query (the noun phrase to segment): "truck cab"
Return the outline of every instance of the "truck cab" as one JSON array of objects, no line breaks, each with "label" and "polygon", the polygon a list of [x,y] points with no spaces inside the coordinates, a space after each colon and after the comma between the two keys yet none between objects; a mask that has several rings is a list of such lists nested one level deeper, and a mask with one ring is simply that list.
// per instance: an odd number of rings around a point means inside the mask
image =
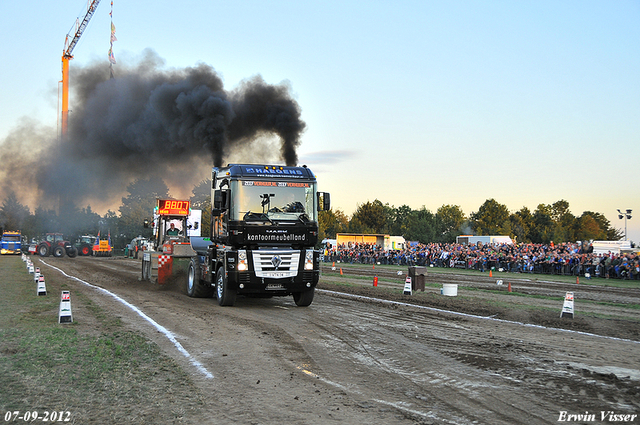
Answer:
[{"label": "truck cab", "polygon": [[231,164],[226,167],[212,168],[212,220],[210,244],[198,250],[199,264],[193,263],[189,273],[188,294],[192,296],[207,296],[213,289],[220,305],[233,305],[237,294],[260,296],[278,296],[293,295],[296,305],[305,306],[311,305],[315,287],[319,279],[319,251],[314,250],[318,237],[318,212],[330,209],[329,193],[318,192],[315,175],[305,166],[300,167],[242,164]]},{"label": "truck cab", "polygon": [[0,254],[4,255],[9,254],[21,254],[22,252],[21,246],[22,240],[20,231],[4,231],[1,239]]}]

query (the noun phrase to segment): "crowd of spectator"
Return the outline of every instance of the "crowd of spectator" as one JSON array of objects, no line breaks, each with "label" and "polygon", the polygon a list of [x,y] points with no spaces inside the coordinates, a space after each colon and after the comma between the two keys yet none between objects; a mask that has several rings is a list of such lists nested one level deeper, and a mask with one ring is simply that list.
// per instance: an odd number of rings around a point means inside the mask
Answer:
[{"label": "crowd of spectator", "polygon": [[403,250],[385,250],[380,246],[363,243],[353,243],[327,247],[324,252],[324,262],[333,262],[372,264],[382,264],[404,266],[417,266],[474,269],[483,272],[491,270],[519,273],[532,273],[627,279],[640,280],[640,256],[636,253],[616,253],[596,254],[590,249],[583,249],[581,245],[574,243],[551,244],[504,244],[494,245],[486,244],[470,245],[429,243],[431,244],[414,244]]}]

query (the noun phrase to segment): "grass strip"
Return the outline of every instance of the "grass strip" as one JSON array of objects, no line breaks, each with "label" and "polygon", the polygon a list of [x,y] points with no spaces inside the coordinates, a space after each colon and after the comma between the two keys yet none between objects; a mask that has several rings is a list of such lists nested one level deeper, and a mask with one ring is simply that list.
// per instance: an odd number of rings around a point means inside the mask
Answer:
[{"label": "grass strip", "polygon": [[68,324],[58,324],[58,310],[61,290],[69,290],[69,283],[62,277],[46,279],[47,296],[36,296],[36,284],[19,257],[0,257],[1,276],[0,281],[0,355],[0,373],[3,389],[0,393],[0,411],[70,412],[72,423],[151,423],[160,416],[166,424],[178,421],[188,410],[197,411],[204,401],[197,395],[184,401],[188,394],[196,393],[189,377],[172,358],[165,355],[157,345],[138,333],[127,330],[117,318],[102,309],[84,294],[85,289],[74,286],[72,290],[72,308],[75,322]]}]

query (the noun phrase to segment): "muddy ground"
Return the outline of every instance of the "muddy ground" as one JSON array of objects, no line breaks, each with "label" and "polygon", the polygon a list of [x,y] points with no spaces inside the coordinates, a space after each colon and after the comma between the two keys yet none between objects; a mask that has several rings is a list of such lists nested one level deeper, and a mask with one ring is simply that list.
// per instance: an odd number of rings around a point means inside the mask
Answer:
[{"label": "muddy ground", "polygon": [[[639,290],[574,288],[564,285],[513,281],[513,290],[537,296],[555,296],[560,300],[495,292],[495,281],[484,277],[448,276],[441,279],[461,284],[457,297],[443,297],[435,286],[409,296],[388,290],[403,281],[387,283],[374,289],[367,281],[329,271],[324,274],[312,306],[305,308],[296,307],[291,297],[264,299],[238,297],[235,307],[219,307],[214,299],[188,299],[180,285],[160,289],[138,280],[140,262],[122,258],[46,258],[49,274],[64,272],[119,296],[164,328],[175,341],[111,295],[73,279],[68,284],[153,341],[182,366],[194,384],[185,391],[166,395],[192,406],[197,399],[198,409],[186,409],[180,423],[303,424],[345,423],[350,424],[550,424],[573,415],[589,415],[572,423],[610,423],[600,414],[640,415],[640,349]],[[560,319],[561,297],[571,288],[577,296],[576,318]],[[152,418],[155,423],[171,423],[159,414]],[[74,311],[74,317],[82,321],[83,311]],[[338,285],[343,282],[356,282],[357,286]],[[637,416],[627,423],[640,423]]]}]

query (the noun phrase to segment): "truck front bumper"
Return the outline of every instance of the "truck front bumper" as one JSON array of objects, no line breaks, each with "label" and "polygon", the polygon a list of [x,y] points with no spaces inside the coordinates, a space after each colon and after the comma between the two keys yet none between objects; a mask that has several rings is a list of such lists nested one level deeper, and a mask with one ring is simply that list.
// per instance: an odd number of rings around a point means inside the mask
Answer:
[{"label": "truck front bumper", "polygon": [[293,277],[279,278],[263,278],[255,276],[255,274],[249,271],[245,272],[229,272],[227,276],[228,284],[231,289],[235,289],[240,294],[260,294],[283,295],[289,295],[295,293],[303,292],[317,285],[319,278],[319,270],[313,270],[311,271],[304,271]]}]

